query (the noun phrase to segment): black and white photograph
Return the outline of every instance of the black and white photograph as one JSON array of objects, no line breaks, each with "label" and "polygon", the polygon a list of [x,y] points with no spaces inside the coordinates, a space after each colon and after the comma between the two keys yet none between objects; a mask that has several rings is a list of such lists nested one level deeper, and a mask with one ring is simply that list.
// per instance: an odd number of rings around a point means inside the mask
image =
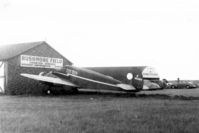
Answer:
[{"label": "black and white photograph", "polygon": [[0,0],[0,133],[195,133],[199,132],[199,44],[199,0],[193,0],[100,0]]}]

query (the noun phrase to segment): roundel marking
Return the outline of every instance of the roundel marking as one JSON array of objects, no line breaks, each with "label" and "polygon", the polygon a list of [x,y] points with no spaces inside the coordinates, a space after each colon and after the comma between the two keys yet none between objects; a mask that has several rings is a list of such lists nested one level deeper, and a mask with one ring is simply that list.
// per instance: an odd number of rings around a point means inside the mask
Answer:
[{"label": "roundel marking", "polygon": [[128,80],[132,80],[133,78],[133,74],[131,73],[127,73],[127,78]]}]

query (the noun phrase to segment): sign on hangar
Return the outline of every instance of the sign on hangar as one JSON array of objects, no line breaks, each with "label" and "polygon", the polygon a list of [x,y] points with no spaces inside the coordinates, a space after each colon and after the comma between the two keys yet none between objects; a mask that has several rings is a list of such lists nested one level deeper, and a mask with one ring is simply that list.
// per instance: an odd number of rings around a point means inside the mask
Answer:
[{"label": "sign on hangar", "polygon": [[2,93],[15,95],[16,94],[38,94],[42,93],[42,89],[38,86],[38,82],[25,78],[19,75],[22,73],[38,74],[41,72],[48,72],[54,69],[55,68],[63,67],[65,65],[72,65],[72,62],[71,62],[59,53],[47,43],[44,40],[40,42],[22,43],[18,44],[1,46],[0,49],[0,92]]},{"label": "sign on hangar", "polygon": [[42,68],[52,68],[63,67],[63,59],[61,58],[53,58],[47,57],[35,56],[25,55],[21,55],[21,67],[27,67]]}]

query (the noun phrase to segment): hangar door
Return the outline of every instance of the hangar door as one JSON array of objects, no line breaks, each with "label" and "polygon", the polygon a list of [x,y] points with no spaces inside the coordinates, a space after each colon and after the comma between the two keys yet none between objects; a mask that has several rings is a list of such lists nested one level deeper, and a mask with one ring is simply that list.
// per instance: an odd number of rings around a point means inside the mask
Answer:
[{"label": "hangar door", "polygon": [[0,93],[3,93],[4,91],[4,83],[5,79],[4,70],[4,63],[2,62],[0,62]]}]

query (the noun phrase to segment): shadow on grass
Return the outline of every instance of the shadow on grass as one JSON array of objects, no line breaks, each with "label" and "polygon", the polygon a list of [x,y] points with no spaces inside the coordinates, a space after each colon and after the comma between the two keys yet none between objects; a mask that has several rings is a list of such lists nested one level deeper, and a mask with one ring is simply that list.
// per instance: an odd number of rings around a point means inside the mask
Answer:
[{"label": "shadow on grass", "polygon": [[83,97],[85,96],[100,97],[105,98],[103,97],[116,98],[114,97],[121,98],[149,98],[166,99],[171,99],[188,100],[199,100],[199,97],[190,96],[176,95],[160,94],[141,94],[137,93],[121,92],[104,92],[100,91],[102,92],[92,91],[80,91],[77,93],[69,93],[59,94],[45,95],[48,96],[53,96],[51,97],[56,96],[79,96]]},{"label": "shadow on grass", "polygon": [[[46,95],[48,94],[36,95],[26,95],[28,94],[22,95],[16,95],[14,96],[21,97],[25,97],[30,96],[30,97],[34,96],[51,97],[66,97],[70,96],[81,97],[88,97],[92,96],[93,98],[97,97],[106,98],[147,98],[164,99],[169,99],[186,100],[199,100],[199,97],[189,96],[177,95],[159,94],[143,94],[131,92],[114,92],[92,91],[79,91],[78,93],[69,92],[53,94]],[[0,93],[0,96],[6,96],[6,94]]]},{"label": "shadow on grass", "polygon": [[172,99],[187,100],[199,100],[199,97],[187,96],[178,95],[174,95],[160,94],[139,94],[135,97],[149,98],[153,98],[164,99]]}]

